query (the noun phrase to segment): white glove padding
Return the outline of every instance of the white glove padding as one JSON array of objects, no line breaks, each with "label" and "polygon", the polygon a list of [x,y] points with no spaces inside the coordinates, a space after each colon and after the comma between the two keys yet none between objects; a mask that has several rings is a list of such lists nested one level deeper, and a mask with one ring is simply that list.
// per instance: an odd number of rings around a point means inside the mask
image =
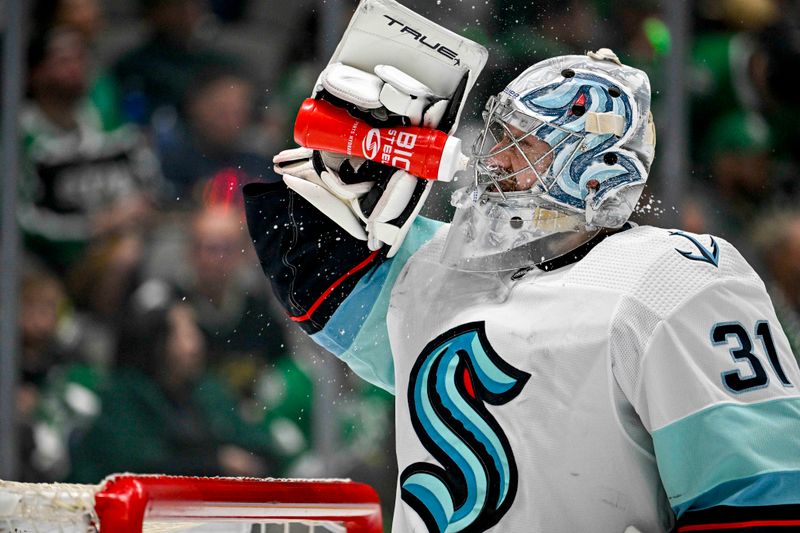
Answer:
[{"label": "white glove padding", "polygon": [[361,211],[357,200],[369,191],[374,183],[366,182],[349,185],[343,183],[335,172],[326,170],[318,174],[312,162],[313,151],[304,147],[282,151],[273,158],[275,172],[283,176],[284,183],[299,194],[355,238],[366,241],[368,236],[365,230],[365,220],[356,215]]},{"label": "white glove padding", "polygon": [[[395,256],[429,192],[432,182],[421,180],[405,172],[372,162],[325,152],[315,152],[301,149],[282,152],[274,160],[278,172],[284,175],[285,183],[353,236],[366,241],[370,250],[377,250],[385,244],[389,246],[387,257]],[[380,122],[398,116],[405,117],[410,125],[436,128],[446,113],[452,113],[451,107],[457,103],[436,95],[422,82],[390,65],[377,65],[371,73],[340,63],[332,63],[321,73],[315,93],[323,91],[370,114]]]},{"label": "white glove padding", "polygon": [[[432,182],[424,182],[404,171],[394,171],[373,207],[361,201],[376,183],[369,181],[345,183],[337,171],[327,165],[337,161],[319,153],[316,168],[314,162],[314,151],[304,148],[284,150],[273,158],[275,171],[283,176],[284,183],[308,201],[329,218],[355,238],[366,241],[370,250],[376,250],[386,244],[390,247],[387,258],[395,255],[429,192]],[[424,187],[410,215],[401,221],[397,220],[407,209],[419,187]],[[369,210],[368,214],[363,211],[365,207]],[[324,168],[321,172],[317,170],[320,166]]]},{"label": "white glove padding", "polygon": [[320,86],[334,96],[354,104],[362,109],[371,111],[379,119],[387,118],[387,112],[407,117],[413,126],[436,127],[447,109],[450,100],[435,95],[429,87],[409,75],[390,65],[377,65],[372,74],[341,63],[331,63],[322,73],[319,80]]},{"label": "white glove padding", "polygon": [[306,148],[297,148],[283,151],[273,157],[274,169],[280,175],[290,175],[301,178],[326,188],[338,198],[343,201],[351,201],[356,200],[368,192],[375,183],[371,181],[362,181],[348,184],[341,180],[338,173],[332,169],[344,163],[346,158],[337,154],[323,153],[323,161],[327,170],[320,174],[314,167],[312,159],[314,151]]},{"label": "white glove padding", "polygon": [[[424,181],[404,171],[398,171],[393,174],[388,183],[385,191],[378,200],[367,221],[368,245],[370,249],[375,250],[386,244],[390,247],[386,257],[391,258],[397,253],[412,223],[421,209],[433,185],[432,181]],[[405,217],[398,220],[412,201],[415,201],[413,210]],[[415,200],[414,195],[420,187],[424,187],[419,197]]]}]

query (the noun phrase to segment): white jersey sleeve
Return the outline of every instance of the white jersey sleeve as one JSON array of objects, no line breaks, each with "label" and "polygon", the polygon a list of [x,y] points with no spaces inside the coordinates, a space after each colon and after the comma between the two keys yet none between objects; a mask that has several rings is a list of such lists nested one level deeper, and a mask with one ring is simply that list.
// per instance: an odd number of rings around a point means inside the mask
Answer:
[{"label": "white jersey sleeve", "polygon": [[647,277],[650,286],[643,285],[624,298],[614,317],[610,341],[615,378],[652,438],[660,477],[679,526],[712,524],[738,515],[749,521],[755,518],[780,522],[791,508],[794,515],[800,508],[800,370],[762,282],[732,246],[713,237],[674,232],[672,245],[662,260],[654,262]]}]

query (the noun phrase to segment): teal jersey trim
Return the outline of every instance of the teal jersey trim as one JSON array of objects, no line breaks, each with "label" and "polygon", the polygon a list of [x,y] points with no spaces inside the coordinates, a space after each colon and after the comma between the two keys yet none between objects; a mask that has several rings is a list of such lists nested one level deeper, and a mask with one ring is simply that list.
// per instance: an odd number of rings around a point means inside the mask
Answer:
[{"label": "teal jersey trim", "polygon": [[787,397],[754,404],[728,404],[716,405],[695,413],[653,432],[653,441],[660,475],[672,507],[678,516],[689,509],[713,507],[729,500],[729,505],[747,506],[774,505],[800,502],[800,492],[782,493],[781,486],[797,487],[800,482],[800,397]]},{"label": "teal jersey trim", "polygon": [[773,472],[727,482],[716,487],[695,498],[673,508],[678,518],[689,509],[695,511],[720,506],[745,507],[780,505],[794,505],[800,503],[800,470],[783,472]]},{"label": "teal jersey trim", "polygon": [[310,336],[319,344],[345,362],[361,378],[394,394],[394,369],[388,337],[386,319],[391,291],[396,280],[405,265],[414,253],[431,239],[444,223],[418,216],[398,252],[392,259],[385,261],[361,278],[356,286],[334,313],[322,330]]}]

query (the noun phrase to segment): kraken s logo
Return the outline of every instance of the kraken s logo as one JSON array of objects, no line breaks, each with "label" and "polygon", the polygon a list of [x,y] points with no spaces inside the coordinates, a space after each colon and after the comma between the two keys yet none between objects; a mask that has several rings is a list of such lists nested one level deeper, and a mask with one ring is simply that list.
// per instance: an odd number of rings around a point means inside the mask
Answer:
[{"label": "kraken s logo", "polygon": [[380,131],[373,127],[367,134],[362,142],[362,150],[366,159],[374,160],[378,155],[380,151],[381,143]]},{"label": "kraken s logo", "polygon": [[408,400],[413,427],[419,439],[441,466],[423,462],[411,464],[401,474],[401,496],[403,501],[417,512],[431,532],[482,531],[497,524],[510,507],[516,495],[518,479],[516,463],[508,440],[499,424],[484,404],[504,405],[521,392],[530,375],[513,367],[501,359],[488,342],[483,321],[460,326],[441,335],[427,345],[413,367],[408,392]]}]

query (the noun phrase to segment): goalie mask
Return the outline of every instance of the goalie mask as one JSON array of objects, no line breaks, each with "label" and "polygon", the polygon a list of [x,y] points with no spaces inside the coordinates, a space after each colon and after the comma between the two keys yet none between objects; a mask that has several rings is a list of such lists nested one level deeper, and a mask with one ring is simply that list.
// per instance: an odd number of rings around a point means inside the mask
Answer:
[{"label": "goalie mask", "polygon": [[485,124],[472,149],[473,184],[453,194],[453,204],[457,209],[444,250],[444,263],[465,270],[488,271],[509,270],[554,259],[580,246],[605,228],[619,228],[626,222],[635,207],[645,183],[654,154],[655,132],[650,111],[650,82],[644,72],[621,64],[615,54],[606,48],[583,56],[560,56],[535,64],[508,85],[500,94],[489,99],[484,114]]}]

